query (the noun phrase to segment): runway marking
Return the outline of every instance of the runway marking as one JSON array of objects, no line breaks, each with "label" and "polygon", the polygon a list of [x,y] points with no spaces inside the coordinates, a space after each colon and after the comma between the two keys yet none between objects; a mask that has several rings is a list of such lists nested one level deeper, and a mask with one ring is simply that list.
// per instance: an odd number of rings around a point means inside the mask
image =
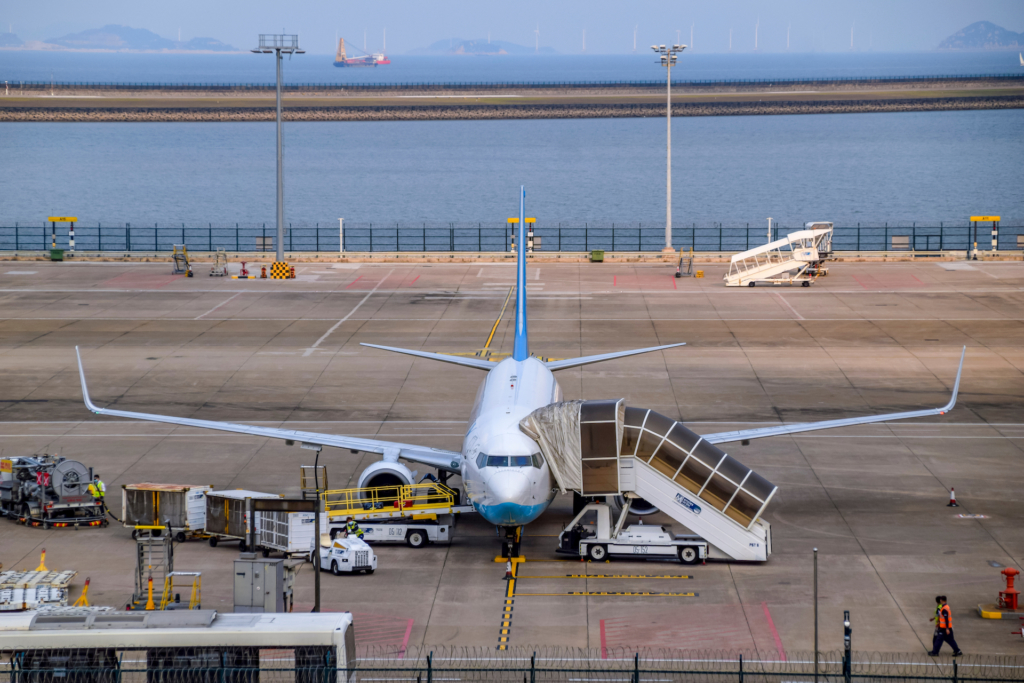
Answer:
[{"label": "runway marking", "polygon": [[781,661],[786,661],[786,656],[784,648],[783,649],[781,638],[775,626],[766,602],[761,602],[763,611],[776,645],[777,651]]},{"label": "runway marking", "polygon": [[215,306],[204,313],[200,315],[195,317],[194,320],[199,320],[209,314],[225,305],[242,294],[244,292],[239,292],[230,297],[216,306]]},{"label": "runway marking", "polygon": [[354,306],[350,312],[336,323],[315,342],[303,354],[304,357],[311,355],[317,347],[331,335],[338,327],[349,319],[378,289],[382,283],[396,271],[392,269],[367,294]]},{"label": "runway marking", "polygon": [[521,580],[526,579],[660,579],[674,579],[678,580],[693,579],[694,577],[690,575],[631,575],[627,574],[619,575],[607,575],[599,574],[595,575],[583,574],[567,574],[565,575],[530,575],[518,576],[517,578]]},{"label": "runway marking", "polygon": [[516,597],[552,597],[561,596],[584,597],[588,596],[595,597],[599,596],[604,597],[698,597],[699,593],[691,592],[684,593],[668,592],[601,592],[579,591],[570,591],[562,593],[517,593]]},{"label": "runway marking", "polygon": [[801,320],[805,320],[804,316],[803,316],[781,295],[778,292],[774,291],[772,293],[788,308],[790,309],[797,318]]},{"label": "runway marking", "polygon": [[[791,318],[729,318],[725,317],[687,318],[562,318],[544,317],[537,320],[560,322],[684,322],[793,322]],[[998,321],[1013,322],[1023,322],[1024,318],[1002,317],[993,316],[974,318],[909,318],[899,317],[877,318],[856,317],[844,318],[803,318],[812,321],[853,322],[990,322]],[[37,321],[41,320],[62,321],[81,321],[85,320],[108,321],[183,321],[195,319],[186,317],[158,316],[147,316],[143,317],[121,316],[116,317],[100,316],[79,317],[73,316],[56,317],[28,316],[20,317],[11,316],[0,319],[10,321]],[[358,321],[391,322],[450,322],[454,323],[469,322],[490,321],[490,318],[463,318],[455,317],[433,318],[377,318],[351,318]],[[280,317],[276,318],[264,318],[228,317],[224,318],[210,318],[206,320],[260,322],[301,321],[305,322],[332,321],[336,318],[315,318],[311,317],[293,318]],[[537,299],[578,298],[531,295],[531,299]],[[502,297],[458,297],[467,299],[474,298],[500,300]],[[445,299],[450,297],[429,297],[425,298]],[[579,297],[589,299],[592,297]]]}]

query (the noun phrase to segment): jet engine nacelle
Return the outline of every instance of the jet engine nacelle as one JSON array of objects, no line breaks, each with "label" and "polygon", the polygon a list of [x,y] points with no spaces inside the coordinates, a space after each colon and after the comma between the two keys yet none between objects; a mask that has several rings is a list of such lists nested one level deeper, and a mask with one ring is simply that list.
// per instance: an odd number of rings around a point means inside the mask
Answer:
[{"label": "jet engine nacelle", "polygon": [[[659,512],[658,508],[642,498],[637,497],[630,499],[629,511],[633,514],[642,516],[649,515]],[[626,502],[624,496],[613,496],[609,501],[613,514],[619,514]]]},{"label": "jet engine nacelle", "polygon": [[417,474],[399,462],[379,461],[366,468],[359,477],[358,484],[359,488],[370,487],[396,487],[413,484]]}]

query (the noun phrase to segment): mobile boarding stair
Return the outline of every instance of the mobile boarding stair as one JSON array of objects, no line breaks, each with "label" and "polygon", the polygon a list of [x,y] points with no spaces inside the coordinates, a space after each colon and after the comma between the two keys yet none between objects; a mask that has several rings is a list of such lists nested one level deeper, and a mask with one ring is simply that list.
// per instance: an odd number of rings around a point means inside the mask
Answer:
[{"label": "mobile boarding stair", "polygon": [[621,399],[605,401],[573,401],[551,404],[522,419],[519,427],[538,442],[562,492],[573,490],[585,496],[636,496],[644,499],[708,542],[710,558],[765,562],[772,552],[770,523],[760,518],[778,488],[675,420],[646,409],[627,407]]},{"label": "mobile boarding stair", "polygon": [[775,284],[794,284],[799,282],[803,286],[809,286],[819,275],[828,275],[823,263],[831,258],[831,244],[833,232],[833,224],[829,222],[812,222],[806,224],[806,229],[791,233],[783,238],[732,256],[729,270],[724,278],[726,286],[753,286],[760,282]]}]

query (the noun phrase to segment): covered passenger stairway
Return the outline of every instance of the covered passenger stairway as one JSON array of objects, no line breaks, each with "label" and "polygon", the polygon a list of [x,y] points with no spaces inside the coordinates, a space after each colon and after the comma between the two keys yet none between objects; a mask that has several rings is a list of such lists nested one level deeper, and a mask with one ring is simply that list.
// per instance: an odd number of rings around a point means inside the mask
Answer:
[{"label": "covered passenger stairway", "polygon": [[821,265],[830,257],[833,224],[828,222],[806,223],[806,229],[791,233],[783,238],[732,256],[729,270],[724,278],[726,286],[753,286],[760,281],[775,284],[793,284],[798,282],[807,287],[820,275],[828,273]]},{"label": "covered passenger stairway", "polygon": [[771,524],[759,518],[778,488],[678,422],[647,409],[626,407],[622,399],[609,401],[573,401],[549,405],[532,413],[519,424],[523,431],[538,441],[562,491],[575,491],[585,496],[633,495],[644,499],[709,543],[712,558],[765,562],[771,553]]}]

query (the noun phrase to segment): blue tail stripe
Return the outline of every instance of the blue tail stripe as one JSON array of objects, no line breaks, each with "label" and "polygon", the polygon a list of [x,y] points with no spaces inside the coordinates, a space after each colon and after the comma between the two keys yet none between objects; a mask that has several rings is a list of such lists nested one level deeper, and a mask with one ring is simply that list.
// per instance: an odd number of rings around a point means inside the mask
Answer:
[{"label": "blue tail stripe", "polygon": [[512,358],[521,361],[528,359],[530,355],[528,339],[526,305],[526,257],[525,187],[521,186],[520,206],[517,243],[516,328]]}]

